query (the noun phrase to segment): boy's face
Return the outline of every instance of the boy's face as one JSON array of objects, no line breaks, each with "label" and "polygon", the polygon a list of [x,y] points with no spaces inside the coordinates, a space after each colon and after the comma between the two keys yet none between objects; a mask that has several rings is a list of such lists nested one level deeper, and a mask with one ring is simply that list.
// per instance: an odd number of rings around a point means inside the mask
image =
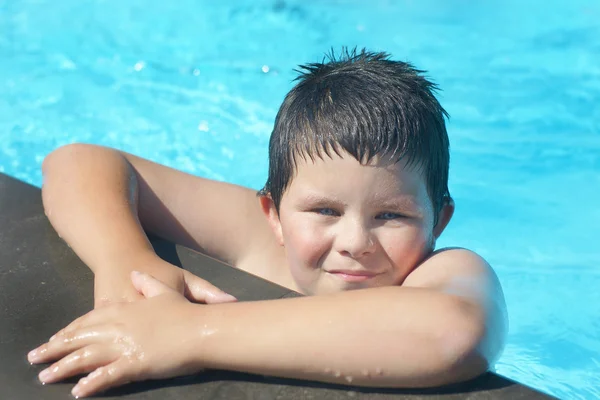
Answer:
[{"label": "boy's face", "polygon": [[434,216],[425,181],[417,168],[407,168],[402,162],[394,163],[376,159],[368,165],[362,165],[350,155],[344,152],[341,158],[334,153],[332,158],[309,160],[299,159],[294,178],[282,198],[278,219],[276,213],[271,213],[271,222],[277,237],[285,249],[288,264],[298,289],[305,294],[322,294],[354,289],[396,285],[401,284],[407,276],[433,249],[438,232],[433,229]]}]

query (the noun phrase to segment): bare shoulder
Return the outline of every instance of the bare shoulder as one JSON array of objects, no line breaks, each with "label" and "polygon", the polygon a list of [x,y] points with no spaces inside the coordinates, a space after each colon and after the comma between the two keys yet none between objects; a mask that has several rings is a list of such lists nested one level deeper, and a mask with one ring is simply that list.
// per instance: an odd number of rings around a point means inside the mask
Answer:
[{"label": "bare shoulder", "polygon": [[462,248],[448,248],[436,251],[413,271],[406,279],[402,286],[437,288],[443,291],[448,291],[457,295],[484,297],[502,295],[502,290],[496,274],[488,262],[475,252]]},{"label": "bare shoulder", "polygon": [[485,352],[493,359],[499,355],[504,344],[508,330],[508,318],[505,300],[499,279],[489,263],[479,255],[469,250],[461,248],[439,249],[414,270],[406,279],[402,286],[433,289],[460,299],[462,303],[468,304],[471,316],[482,327],[486,337],[482,343]]}]

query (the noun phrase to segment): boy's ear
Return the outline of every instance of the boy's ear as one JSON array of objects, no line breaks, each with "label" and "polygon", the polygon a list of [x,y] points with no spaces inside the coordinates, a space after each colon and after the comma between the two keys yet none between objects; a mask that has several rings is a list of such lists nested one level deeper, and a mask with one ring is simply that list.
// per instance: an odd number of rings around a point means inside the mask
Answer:
[{"label": "boy's ear", "polygon": [[267,220],[275,236],[278,243],[282,246],[284,245],[281,225],[278,213],[275,206],[275,205],[269,193],[266,195],[261,195],[259,198],[261,209]]},{"label": "boy's ear", "polygon": [[449,197],[444,205],[438,214],[438,219],[436,224],[433,229],[433,234],[436,239],[440,236],[450,221],[454,213],[455,208],[455,204],[452,198]]}]

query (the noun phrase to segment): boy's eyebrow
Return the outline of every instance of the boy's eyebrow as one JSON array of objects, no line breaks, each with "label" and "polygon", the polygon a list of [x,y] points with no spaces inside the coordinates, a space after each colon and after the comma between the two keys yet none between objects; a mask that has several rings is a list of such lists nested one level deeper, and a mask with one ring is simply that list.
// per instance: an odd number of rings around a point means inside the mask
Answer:
[{"label": "boy's eyebrow", "polygon": [[402,195],[391,199],[387,199],[373,202],[374,206],[382,208],[387,208],[410,211],[413,214],[418,214],[418,216],[423,216],[423,207],[417,202],[413,196],[406,195]]},{"label": "boy's eyebrow", "polygon": [[328,196],[316,193],[308,193],[301,197],[305,201],[307,201],[313,203],[334,203],[340,205],[346,205],[346,203],[333,196]]},{"label": "boy's eyebrow", "polygon": [[[386,209],[386,208],[398,210],[405,210],[422,217],[424,211],[422,206],[415,200],[414,196],[406,195],[399,195],[389,199],[374,199],[373,201],[369,202],[372,207]],[[302,196],[303,201],[320,204],[333,204],[341,206],[346,206],[345,202],[335,197],[316,193],[308,193]]]}]

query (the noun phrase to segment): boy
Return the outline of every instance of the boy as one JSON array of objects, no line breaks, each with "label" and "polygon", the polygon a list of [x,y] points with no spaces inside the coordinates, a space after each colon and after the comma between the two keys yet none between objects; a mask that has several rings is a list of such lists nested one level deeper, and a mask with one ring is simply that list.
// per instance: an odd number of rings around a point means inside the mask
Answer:
[{"label": "boy", "polygon": [[[363,51],[304,66],[298,85],[287,95],[277,115],[269,149],[269,176],[265,188],[258,193],[249,189],[192,176],[119,151],[88,145],[69,145],[50,154],[44,162],[43,200],[47,215],[57,231],[95,274],[95,309],[72,323],[28,356],[32,363],[59,360],[39,375],[42,382],[54,382],[78,374],[92,372],[74,387],[73,395],[86,396],[130,381],[163,378],[214,368],[362,386],[393,387],[426,387],[466,380],[484,372],[501,353],[507,328],[504,298],[496,276],[484,259],[465,249],[434,250],[435,242],[452,217],[454,205],[447,188],[449,156],[443,109],[432,93],[436,88],[409,64],[392,61],[384,54]],[[236,303],[234,298],[206,282],[157,258],[143,230],[177,242],[278,284],[311,296],[282,300]]]}]

